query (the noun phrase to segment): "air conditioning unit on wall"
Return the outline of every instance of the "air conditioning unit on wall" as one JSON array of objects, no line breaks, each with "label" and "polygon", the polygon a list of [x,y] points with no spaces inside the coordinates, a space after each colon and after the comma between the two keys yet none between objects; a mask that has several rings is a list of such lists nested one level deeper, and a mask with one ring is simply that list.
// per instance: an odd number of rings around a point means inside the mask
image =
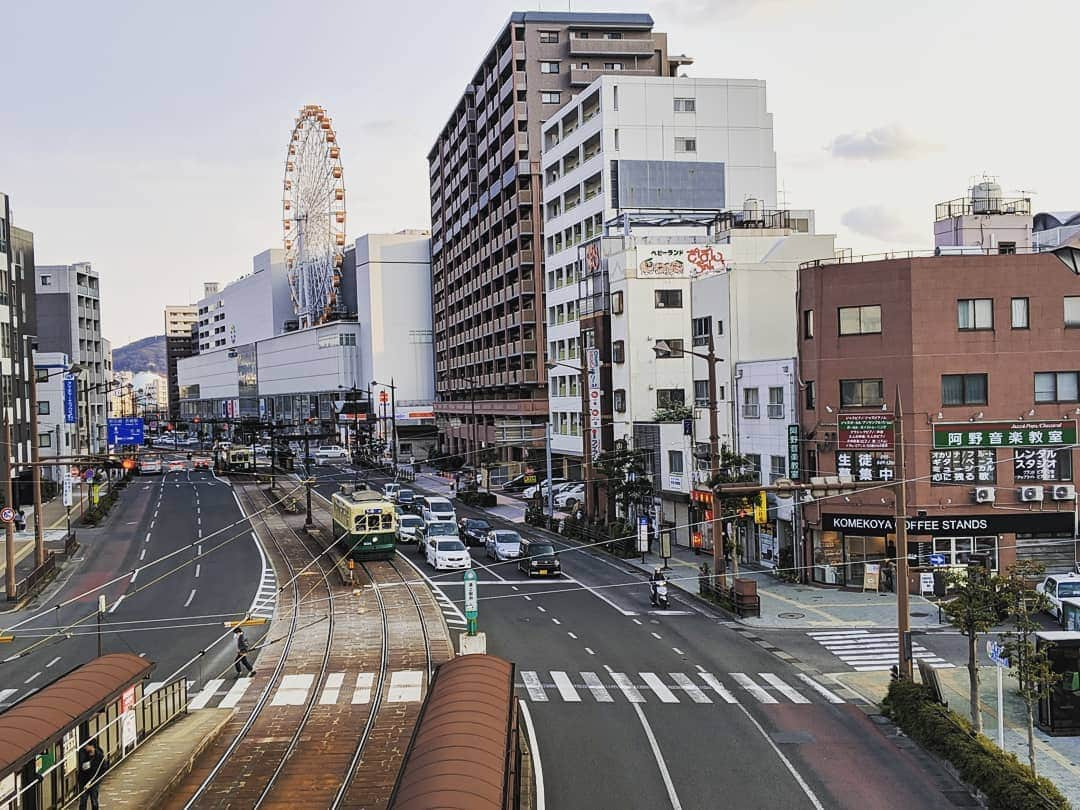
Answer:
[{"label": "air conditioning unit on wall", "polygon": [[1024,486],[1019,489],[1020,500],[1023,502],[1040,502],[1044,500],[1044,489],[1040,486]]},{"label": "air conditioning unit on wall", "polygon": [[994,503],[996,496],[996,491],[994,487],[977,487],[974,491],[974,498],[976,503]]},{"label": "air conditioning unit on wall", "polygon": [[1052,487],[1052,498],[1057,501],[1076,500],[1076,494],[1075,485],[1057,484]]}]

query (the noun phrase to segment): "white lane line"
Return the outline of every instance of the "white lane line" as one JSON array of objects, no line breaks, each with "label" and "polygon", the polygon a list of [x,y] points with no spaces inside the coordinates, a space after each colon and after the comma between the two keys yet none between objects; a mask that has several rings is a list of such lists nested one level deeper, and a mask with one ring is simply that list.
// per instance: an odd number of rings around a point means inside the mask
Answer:
[{"label": "white lane line", "polygon": [[197,545],[197,552],[198,556],[202,556],[203,554],[203,548],[201,544],[201,543]]},{"label": "white lane line", "polygon": [[154,528],[156,521],[152,520],[152,521],[149,528],[152,530]]},{"label": "white lane line", "polygon": [[645,732],[659,769],[673,810],[683,810],[669,772],[655,737],[642,709],[638,705],[634,705],[635,711],[642,725]]},{"label": "white lane line", "polygon": [[865,635],[869,634],[867,630],[852,630],[848,631],[812,631],[807,633],[807,635],[813,638],[825,638],[849,636]]},{"label": "white lane line", "polygon": [[738,673],[732,672],[731,676],[737,683],[757,699],[761,703],[774,704],[778,701],[744,673]]},{"label": "white lane line", "polygon": [[546,612],[546,610],[543,606],[537,605],[537,609],[541,612]]},{"label": "white lane line", "polygon": [[400,670],[392,672],[387,697],[388,703],[416,702],[421,700],[423,672],[418,670]]},{"label": "white lane line", "polygon": [[132,573],[130,580],[131,584],[135,582],[140,569],[136,568]]},{"label": "white lane line", "polygon": [[158,516],[158,509],[155,509],[154,516],[152,516],[156,519]]},{"label": "white lane line", "polygon": [[297,675],[287,675],[282,678],[281,683],[270,705],[303,705],[306,699],[307,694],[314,680],[314,674],[299,674]]},{"label": "white lane line", "polygon": [[201,567],[201,564],[196,564],[194,575],[197,579],[200,575]]},{"label": "white lane line", "polygon": [[111,606],[108,611],[110,614],[115,612],[120,605],[124,598],[125,598],[126,594],[122,594]]},{"label": "white lane line", "polygon": [[560,625],[561,623],[559,619],[552,617],[552,622],[556,624],[556,625]]},{"label": "white lane line", "polygon": [[16,693],[19,690],[10,688],[0,690],[0,704],[4,704],[7,700],[7,698]]},{"label": "white lane line", "polygon": [[761,678],[794,703],[803,704],[811,703],[808,699],[773,673],[758,673]]},{"label": "white lane line", "polygon": [[144,547],[140,552],[139,561],[143,561],[145,557],[146,551]]},{"label": "white lane line", "polygon": [[356,685],[351,702],[354,704],[366,704],[370,702],[371,696],[371,692],[374,681],[374,673],[361,673],[357,676]]},{"label": "white lane line", "polygon": [[572,632],[567,631],[567,634],[569,637],[576,640],[578,637]]},{"label": "white lane line", "polygon": [[734,704],[738,702],[736,697],[712,674],[704,671],[700,671],[699,676],[703,682],[714,691],[728,704]]},{"label": "white lane line", "polygon": [[249,678],[239,678],[218,704],[219,708],[234,708],[237,704],[242,696],[251,685],[253,679]]},{"label": "white lane line", "polygon": [[640,625],[643,623],[639,620],[635,618],[632,618],[632,620],[635,624]]},{"label": "white lane line", "polygon": [[529,708],[527,703],[521,702],[520,709],[528,737],[530,749],[532,753],[532,763],[534,768],[535,782],[535,810],[546,810],[546,803],[542,764],[536,736]]},{"label": "white lane line", "polygon": [[688,695],[696,703],[703,703],[707,704],[712,703],[711,699],[684,673],[673,672],[669,674],[674,683]]},{"label": "white lane line", "polygon": [[566,672],[562,671],[551,671],[552,679],[560,695],[565,702],[580,702],[580,696],[579,696]]},{"label": "white lane line", "polygon": [[26,680],[25,679],[24,684],[29,684],[37,678],[42,675],[42,671],[38,671],[31,676]]},{"label": "white lane line", "polygon": [[192,589],[186,601],[182,607],[189,607],[194,598],[196,593],[196,589]]},{"label": "white lane line", "polygon": [[672,647],[672,649],[677,655],[682,656],[684,655],[683,651],[676,647]]},{"label": "white lane line", "polygon": [[57,656],[46,664],[46,668],[49,668],[54,665],[61,660],[61,656]]},{"label": "white lane line", "polygon": [[809,676],[799,671],[795,676],[808,685],[825,698],[832,703],[843,703],[844,700]]},{"label": "white lane line", "polygon": [[614,700],[595,672],[581,672],[582,677],[585,685],[590,691],[592,695],[597,702],[613,702]]},{"label": "white lane line", "polygon": [[335,704],[339,697],[341,687],[344,683],[345,673],[330,673],[327,677],[319,702],[324,705]]},{"label": "white lane line", "polygon": [[609,671],[609,674],[615,684],[622,692],[626,698],[630,703],[644,703],[645,699],[629,677],[623,673]]},{"label": "white lane line", "polygon": [[679,703],[678,699],[656,674],[651,672],[641,672],[639,675],[645,683],[657,696],[663,703]]},{"label": "white lane line", "polygon": [[527,601],[532,601],[532,599],[531,597],[527,595],[523,595],[523,598]]},{"label": "white lane line", "polygon": [[701,673],[707,672],[706,671],[702,665],[698,664],[699,665],[695,665],[698,672]]},{"label": "white lane line", "polygon": [[663,639],[661,635],[655,632],[651,632],[651,634],[655,639],[659,640]]},{"label": "white lane line", "polygon": [[595,655],[595,653],[591,648],[587,647],[584,647],[585,651],[590,655]]},{"label": "white lane line", "polygon": [[144,542],[149,543],[151,538],[151,533],[147,531]]},{"label": "white lane line", "polygon": [[194,710],[204,708],[207,704],[214,696],[220,686],[224,683],[224,679],[210,679],[196,697],[189,702],[189,709]]},{"label": "white lane line", "polygon": [[537,674],[535,671],[521,671],[521,677],[527,691],[530,699],[537,702],[546,702],[548,699]]}]

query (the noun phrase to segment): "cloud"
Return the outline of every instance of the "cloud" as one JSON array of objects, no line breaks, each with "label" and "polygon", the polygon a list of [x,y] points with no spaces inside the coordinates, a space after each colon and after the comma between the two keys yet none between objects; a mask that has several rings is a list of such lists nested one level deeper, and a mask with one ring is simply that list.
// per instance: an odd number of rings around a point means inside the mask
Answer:
[{"label": "cloud", "polygon": [[733,18],[752,15],[765,16],[779,11],[807,5],[803,0],[661,0],[656,5],[656,17],[670,18],[683,23],[694,24],[721,24]]},{"label": "cloud", "polygon": [[919,241],[920,237],[900,215],[884,206],[876,204],[856,207],[845,212],[841,217],[841,223],[850,230],[857,234],[886,242],[897,243],[910,243]]},{"label": "cloud", "polygon": [[917,158],[942,149],[938,145],[919,139],[898,123],[895,123],[863,132],[852,132],[839,135],[826,147],[833,157],[842,159],[876,161],[874,160],[900,160]]},{"label": "cloud", "polygon": [[367,122],[361,125],[360,130],[366,134],[377,135],[381,135],[391,131],[401,126],[403,122],[392,119],[376,119]]}]

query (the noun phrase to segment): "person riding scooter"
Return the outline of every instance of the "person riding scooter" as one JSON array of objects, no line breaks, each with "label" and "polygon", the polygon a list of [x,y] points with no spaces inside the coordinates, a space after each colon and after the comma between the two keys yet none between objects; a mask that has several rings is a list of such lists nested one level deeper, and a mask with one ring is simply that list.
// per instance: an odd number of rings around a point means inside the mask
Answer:
[{"label": "person riding scooter", "polygon": [[[665,578],[661,567],[657,566],[651,574],[649,579],[650,585],[650,601],[655,606],[658,602],[658,587],[660,583],[666,583]],[[665,593],[664,595],[666,600],[666,586],[664,589]]]}]

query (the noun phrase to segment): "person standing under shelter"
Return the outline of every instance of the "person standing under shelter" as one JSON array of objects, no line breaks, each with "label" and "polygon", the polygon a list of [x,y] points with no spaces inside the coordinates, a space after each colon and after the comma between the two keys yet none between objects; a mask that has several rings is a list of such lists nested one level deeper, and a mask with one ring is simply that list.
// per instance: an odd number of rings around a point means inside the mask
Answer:
[{"label": "person standing under shelter", "polygon": [[247,669],[249,676],[254,676],[255,672],[247,657],[249,649],[243,630],[239,626],[233,630],[237,645],[236,656],[234,664],[237,678],[242,674],[242,667]]},{"label": "person standing under shelter", "polygon": [[101,779],[108,765],[103,753],[94,740],[88,740],[78,754],[78,783],[81,794],[79,805],[80,810],[86,810],[88,802],[92,805],[93,810],[99,810],[99,792]]}]

